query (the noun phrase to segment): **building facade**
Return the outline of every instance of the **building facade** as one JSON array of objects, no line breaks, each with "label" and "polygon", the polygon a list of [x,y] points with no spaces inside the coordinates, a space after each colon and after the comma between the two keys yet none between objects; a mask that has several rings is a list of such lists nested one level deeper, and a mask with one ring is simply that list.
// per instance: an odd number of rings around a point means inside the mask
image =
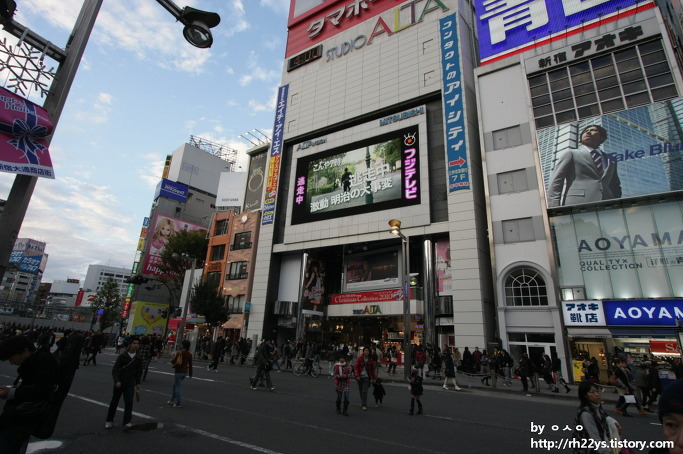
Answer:
[{"label": "building facade", "polygon": [[[303,336],[325,342],[385,343],[402,347],[403,332],[408,331],[411,342],[448,346],[485,348],[496,341],[495,310],[490,264],[473,71],[476,64],[473,2],[432,0],[424,2],[368,2],[362,5],[339,1],[308,7],[292,2],[285,64],[270,149],[248,329],[248,335],[285,340]],[[403,298],[406,280],[410,280],[410,327],[403,323]],[[399,220],[406,243],[390,233],[389,220]]]},{"label": "building facade", "polygon": [[110,278],[113,281],[117,284],[118,291],[120,295],[125,295],[128,287],[128,284],[124,281],[132,276],[129,269],[119,267],[115,267],[104,265],[89,265],[83,285],[84,291],[97,293]]},{"label": "building facade", "polygon": [[605,381],[609,356],[617,354],[662,354],[662,345],[675,339],[676,319],[683,317],[683,269],[681,265],[683,214],[680,154],[682,150],[680,44],[678,19],[672,23],[667,3],[614,1],[572,9],[569,2],[547,2],[546,11],[531,13],[527,27],[506,25],[501,18],[505,11],[480,11],[477,17],[482,65],[476,71],[482,161],[486,177],[491,256],[496,295],[498,329],[503,344],[516,359],[524,352],[533,357],[556,353],[579,379],[581,358],[596,357]]}]

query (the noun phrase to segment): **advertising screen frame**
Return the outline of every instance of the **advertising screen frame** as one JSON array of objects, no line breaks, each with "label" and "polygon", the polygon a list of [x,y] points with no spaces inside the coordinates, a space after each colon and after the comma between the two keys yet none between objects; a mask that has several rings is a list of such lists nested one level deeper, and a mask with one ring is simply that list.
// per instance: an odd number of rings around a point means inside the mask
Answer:
[{"label": "advertising screen frame", "polygon": [[[420,145],[419,138],[420,124],[411,126],[318,153],[298,158],[295,165],[296,173],[293,187],[291,224],[294,225],[408,206],[421,204],[420,163]],[[332,182],[333,188],[330,193],[322,193],[318,200],[326,194],[332,194],[335,198],[347,192],[354,194],[356,189],[348,191],[343,182],[345,178],[342,172],[351,165],[349,161],[342,160],[353,153],[357,156],[362,149],[375,145],[389,143],[395,140],[399,141],[401,160],[400,177],[400,188],[396,188],[393,184],[388,189],[399,194],[386,200],[330,209],[330,205],[317,212],[311,212],[311,202],[314,196],[309,193],[309,182],[311,178],[311,166],[333,164],[339,171],[339,178]],[[389,163],[389,178],[397,179],[396,167]],[[384,175],[382,165],[376,167],[371,164],[370,169],[380,175]],[[353,172],[350,186],[358,186],[363,183],[355,183],[357,172]],[[370,171],[365,170],[366,177],[363,181],[372,183]],[[346,202],[351,203],[363,197],[368,197],[366,193]],[[383,188],[374,192],[381,194]],[[408,191],[412,199],[405,196]]]},{"label": "advertising screen frame", "polygon": [[[350,254],[344,257],[343,271],[343,292],[355,292],[371,290],[394,289],[401,286],[401,278],[404,274],[401,247],[392,247]],[[367,279],[362,276],[364,262],[367,262],[369,266],[367,270],[369,273]]]}]

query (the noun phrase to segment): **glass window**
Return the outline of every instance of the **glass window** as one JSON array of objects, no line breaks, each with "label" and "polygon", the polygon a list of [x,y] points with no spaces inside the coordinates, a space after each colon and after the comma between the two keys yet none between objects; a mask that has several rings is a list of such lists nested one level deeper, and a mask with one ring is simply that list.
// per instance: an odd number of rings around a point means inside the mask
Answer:
[{"label": "glass window", "polygon": [[[647,89],[644,79],[643,81],[642,79],[635,82],[629,83],[622,86],[623,91],[625,95],[643,91]],[[646,97],[650,97],[645,92]]]},{"label": "glass window", "polygon": [[641,93],[625,97],[628,107],[633,107],[647,104],[651,101],[649,95],[646,91],[645,93]]},{"label": "glass window", "polygon": [[214,236],[217,236],[226,234],[228,229],[228,220],[220,220],[216,222],[215,227]]},{"label": "glass window", "polygon": [[592,105],[586,106],[578,108],[579,116],[580,118],[584,118],[599,115],[600,113],[600,109],[597,103]]},{"label": "glass window", "polygon": [[664,85],[673,84],[673,78],[670,73],[651,77],[648,77],[648,82],[651,88],[659,87]]},{"label": "glass window", "polygon": [[661,74],[670,73],[670,70],[667,62],[663,62],[651,65],[645,67],[645,71],[648,77],[657,75]]},{"label": "glass window", "polygon": [[619,99],[614,99],[609,101],[603,102],[600,105],[603,112],[610,112],[624,109],[624,103],[622,99],[618,98]]},{"label": "glass window", "polygon": [[548,306],[547,294],[545,281],[541,275],[533,269],[525,268],[521,268],[511,272],[507,277],[505,281],[506,306]]},{"label": "glass window", "polygon": [[576,120],[576,112],[573,110],[568,110],[570,111],[560,112],[556,113],[556,121],[559,123],[563,123],[571,121]]},{"label": "glass window", "polygon": [[243,279],[247,278],[247,261],[241,261],[239,262],[234,262],[230,264],[229,274],[225,277],[230,280]]},{"label": "glass window", "polygon": [[636,81],[642,81],[643,79],[642,71],[641,71],[639,67],[638,69],[621,73],[620,74],[621,81],[622,83],[626,83]]},{"label": "glass window", "polygon": [[658,101],[673,98],[678,96],[675,86],[671,85],[660,88],[654,89],[651,91],[652,95],[654,101]]},{"label": "glass window", "polygon": [[501,194],[524,191],[528,190],[528,185],[525,168],[524,169],[501,173],[497,174],[498,188],[498,192]]},{"label": "glass window", "polygon": [[217,245],[212,247],[211,250],[211,261],[219,261],[223,260],[225,255],[226,245],[224,244],[220,244],[222,245]]},{"label": "glass window", "polygon": [[596,102],[597,102],[597,97],[595,93],[594,92],[589,94],[578,96],[575,98],[577,106],[583,106],[588,104],[592,104]]}]

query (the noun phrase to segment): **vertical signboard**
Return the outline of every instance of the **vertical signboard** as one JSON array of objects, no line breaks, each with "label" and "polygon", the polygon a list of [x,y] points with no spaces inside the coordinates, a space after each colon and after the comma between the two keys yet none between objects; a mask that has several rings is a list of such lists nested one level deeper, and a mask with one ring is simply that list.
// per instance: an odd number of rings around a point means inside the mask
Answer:
[{"label": "vertical signboard", "polygon": [[463,93],[457,25],[457,14],[452,14],[439,20],[442,73],[442,99],[444,114],[444,125],[447,160],[447,173],[449,193],[457,190],[470,188],[467,158],[467,150],[465,126],[465,115],[463,103]]},{"label": "vertical signboard", "polygon": [[262,225],[268,225],[273,223],[275,208],[281,157],[283,142],[285,118],[287,104],[288,88],[288,84],[279,88],[275,119],[274,123],[267,180],[266,192],[263,207]]}]

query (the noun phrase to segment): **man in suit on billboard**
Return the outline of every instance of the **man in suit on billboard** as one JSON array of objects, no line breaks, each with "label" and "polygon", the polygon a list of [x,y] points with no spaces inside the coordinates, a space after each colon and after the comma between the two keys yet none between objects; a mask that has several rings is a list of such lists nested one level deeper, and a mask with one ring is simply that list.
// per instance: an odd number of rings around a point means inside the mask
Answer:
[{"label": "man in suit on billboard", "polygon": [[551,176],[547,194],[549,207],[565,206],[611,199],[620,198],[622,194],[621,185],[617,170],[617,163],[613,161],[599,148],[607,139],[607,131],[599,125],[589,125],[582,130],[580,136],[581,145],[575,149],[569,149],[558,154],[556,165]]}]

